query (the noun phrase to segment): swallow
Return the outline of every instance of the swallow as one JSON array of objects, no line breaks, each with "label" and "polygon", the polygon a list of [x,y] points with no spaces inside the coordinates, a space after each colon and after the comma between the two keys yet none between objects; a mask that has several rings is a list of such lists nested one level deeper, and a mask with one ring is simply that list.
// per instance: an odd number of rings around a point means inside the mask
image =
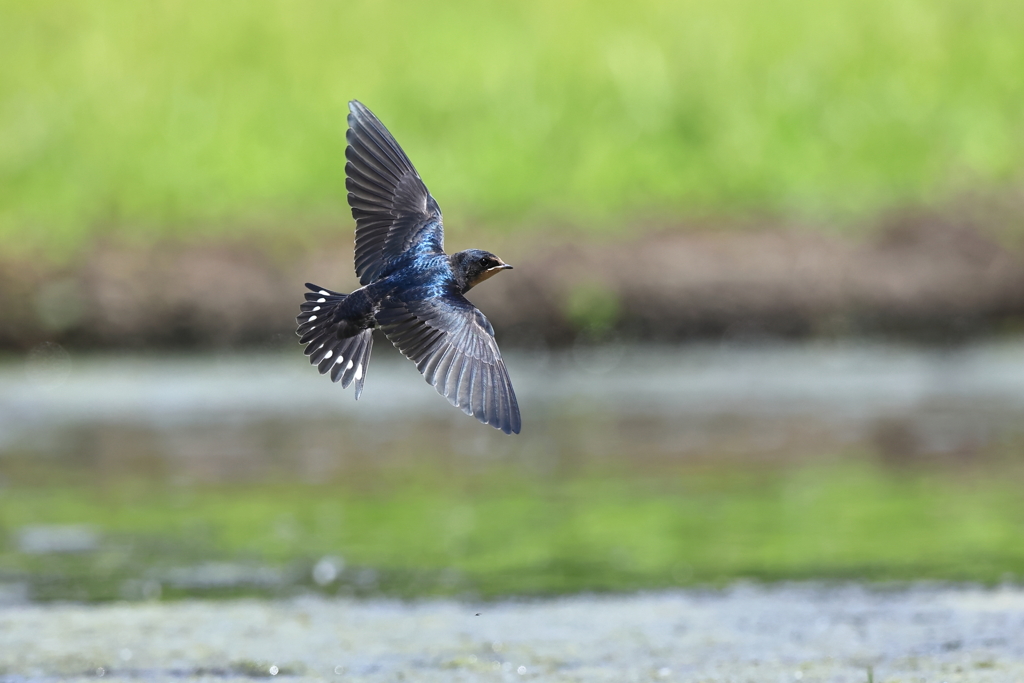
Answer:
[{"label": "swallow", "polygon": [[363,390],[375,329],[380,329],[389,341],[414,363],[427,382],[458,409],[507,434],[521,432],[521,419],[517,400],[489,321],[464,295],[477,284],[513,267],[489,251],[470,249],[449,255],[444,252],[442,212],[404,151],[378,118],[359,101],[350,101],[349,107],[345,171],[347,196],[355,223],[355,268],[361,287],[347,295],[309,283],[297,322],[297,333],[311,364],[347,389],[354,381],[357,401]]}]

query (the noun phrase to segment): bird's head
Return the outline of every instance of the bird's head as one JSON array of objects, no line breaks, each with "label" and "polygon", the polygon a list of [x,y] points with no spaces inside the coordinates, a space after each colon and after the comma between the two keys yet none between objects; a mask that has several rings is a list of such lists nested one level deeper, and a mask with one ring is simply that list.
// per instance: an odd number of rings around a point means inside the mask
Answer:
[{"label": "bird's head", "polygon": [[472,287],[506,269],[512,269],[512,266],[504,262],[494,254],[483,250],[471,249],[456,253],[451,256],[452,268],[458,282],[464,288],[463,292],[468,291]]}]

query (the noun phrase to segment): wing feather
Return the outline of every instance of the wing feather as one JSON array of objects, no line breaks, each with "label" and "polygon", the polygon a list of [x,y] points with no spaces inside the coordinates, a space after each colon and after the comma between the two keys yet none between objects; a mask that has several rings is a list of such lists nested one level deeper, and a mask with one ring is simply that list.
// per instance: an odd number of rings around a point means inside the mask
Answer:
[{"label": "wing feather", "polygon": [[352,100],[349,104],[346,165],[348,199],[356,224],[355,247],[355,267],[361,283],[366,286],[388,272],[391,263],[411,247],[421,245],[426,251],[443,252],[443,224],[440,210],[405,153],[380,121],[361,103]]},{"label": "wing feather", "polygon": [[412,360],[428,382],[453,405],[482,422],[508,433],[520,433],[521,417],[513,388],[489,323],[480,311],[458,293],[444,296],[425,300],[406,301],[390,298],[385,300],[376,315],[377,323],[390,340],[404,355]]}]

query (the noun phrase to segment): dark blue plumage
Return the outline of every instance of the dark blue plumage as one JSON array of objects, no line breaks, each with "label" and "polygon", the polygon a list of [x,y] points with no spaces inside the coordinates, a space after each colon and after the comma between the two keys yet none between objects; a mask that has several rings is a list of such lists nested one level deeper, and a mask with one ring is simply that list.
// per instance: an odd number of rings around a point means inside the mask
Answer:
[{"label": "dark blue plumage", "polygon": [[405,356],[412,360],[428,382],[457,407],[506,433],[518,433],[522,427],[518,404],[491,327],[485,316],[462,295],[469,289],[510,266],[490,252],[469,249],[449,256],[444,252],[442,213],[404,152],[379,120],[360,102],[349,103],[346,163],[348,199],[356,224],[354,267],[363,287],[347,295],[309,284],[298,320],[298,333],[312,364],[345,387],[354,382],[356,398],[360,397],[372,346],[372,330],[378,327]]}]

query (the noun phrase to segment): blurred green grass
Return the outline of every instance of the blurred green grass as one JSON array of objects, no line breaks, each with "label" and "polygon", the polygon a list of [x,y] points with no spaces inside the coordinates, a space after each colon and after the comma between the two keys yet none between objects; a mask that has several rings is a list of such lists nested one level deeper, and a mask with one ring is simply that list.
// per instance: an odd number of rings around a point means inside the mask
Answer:
[{"label": "blurred green grass", "polygon": [[345,3],[232,0],[217,3],[0,0],[0,244],[8,252],[68,256],[99,239],[205,238],[237,232],[257,241],[295,235],[297,227],[349,223],[342,188],[346,100],[361,98],[393,129],[444,208],[449,229],[547,229],[556,224],[611,231],[696,216],[779,215],[849,225],[886,208],[940,202],[965,193],[1019,187],[1024,159],[1024,5],[1014,0],[837,0],[830,2],[731,0],[713,3],[642,0],[632,3],[527,0],[515,3],[358,1]]},{"label": "blurred green grass", "polygon": [[[27,576],[35,585],[35,597],[117,599],[125,581],[153,575],[153,567],[184,566],[215,560],[289,568],[292,578],[285,591],[304,585],[315,590],[308,570],[322,556],[344,557],[349,574],[325,589],[401,595],[458,594],[487,597],[644,589],[691,585],[720,585],[737,579],[940,580],[995,582],[1024,575],[1024,509],[1020,504],[1020,471],[1012,463],[994,467],[889,468],[855,453],[853,458],[824,458],[816,464],[777,466],[684,465],[649,473],[597,468],[568,478],[528,476],[521,471],[499,468],[453,474],[434,469],[378,471],[371,482],[251,484],[186,487],[109,481],[98,486],[10,486],[0,497],[0,521],[7,540],[0,555],[8,580]],[[83,555],[22,555],[14,545],[15,531],[24,524],[94,524],[106,539],[100,552]],[[219,587],[230,594],[266,591],[266,587]],[[370,567],[374,584],[360,587],[358,576]],[[195,593],[169,586],[164,597]]]}]

